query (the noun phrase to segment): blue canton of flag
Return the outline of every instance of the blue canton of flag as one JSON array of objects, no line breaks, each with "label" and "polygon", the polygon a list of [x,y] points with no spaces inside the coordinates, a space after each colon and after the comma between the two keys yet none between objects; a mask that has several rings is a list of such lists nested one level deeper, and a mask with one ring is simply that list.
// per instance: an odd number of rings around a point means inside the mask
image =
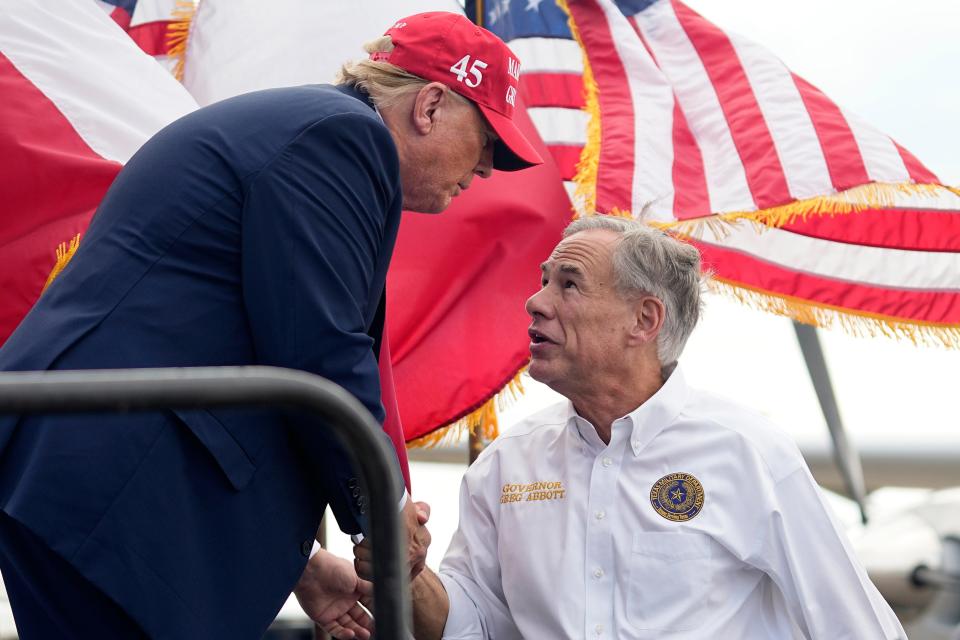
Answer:
[{"label": "blue canton of flag", "polygon": [[[553,0],[490,0],[482,3],[483,15],[481,25],[508,42],[514,39],[527,37],[572,38],[567,22],[567,16]],[[467,16],[477,22],[477,0],[467,0],[465,8]]]},{"label": "blue canton of flag", "polygon": [[[572,38],[567,21],[567,17],[554,0],[490,0],[481,4],[483,14],[480,24],[506,41],[525,37]],[[642,12],[658,0],[614,0],[617,6],[625,16],[629,17]],[[467,0],[465,7],[466,16],[478,22],[477,0]]]},{"label": "blue canton of flag", "polygon": [[645,10],[659,0],[614,0],[614,4],[619,8],[622,14],[628,18]]},{"label": "blue canton of flag", "polygon": [[105,4],[111,5],[125,10],[129,15],[133,15],[134,10],[138,1],[139,0],[100,0]]}]

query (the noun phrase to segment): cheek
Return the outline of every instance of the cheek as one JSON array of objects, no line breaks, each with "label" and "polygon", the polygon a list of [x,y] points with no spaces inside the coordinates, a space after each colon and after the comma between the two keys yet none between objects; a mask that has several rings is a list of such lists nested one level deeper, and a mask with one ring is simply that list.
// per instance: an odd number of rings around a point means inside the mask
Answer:
[{"label": "cheek", "polygon": [[599,318],[589,315],[576,318],[571,318],[565,329],[567,341],[575,351],[585,357],[591,358],[608,352],[612,345],[616,343],[618,332],[611,322],[609,318]]},{"label": "cheek", "polygon": [[454,173],[459,173],[459,177],[469,173],[475,168],[480,161],[483,150],[482,137],[478,137],[471,132],[453,139],[448,147],[447,162],[448,170]]},{"label": "cheek", "polygon": [[431,158],[433,170],[431,173],[435,179],[441,179],[445,181],[454,181],[462,175],[462,170],[463,160],[460,151],[460,146],[456,141],[446,146]]}]

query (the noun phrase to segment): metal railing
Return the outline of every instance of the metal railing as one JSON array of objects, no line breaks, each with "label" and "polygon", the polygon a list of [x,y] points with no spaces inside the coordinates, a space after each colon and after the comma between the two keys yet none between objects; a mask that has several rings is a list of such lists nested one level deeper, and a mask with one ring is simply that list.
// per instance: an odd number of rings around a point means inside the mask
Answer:
[{"label": "metal railing", "polygon": [[398,479],[390,472],[393,453],[385,438],[377,434],[382,429],[365,408],[341,387],[321,377],[303,372],[273,367],[252,366],[244,367],[171,368],[0,373],[0,413],[58,413],[84,411],[122,412],[144,410],[200,408],[227,406],[265,406],[295,408],[308,411],[321,418],[343,444],[370,496],[370,534],[373,553],[375,613],[378,639],[405,639],[409,637],[410,605],[406,590],[405,549],[395,497],[401,493]]}]

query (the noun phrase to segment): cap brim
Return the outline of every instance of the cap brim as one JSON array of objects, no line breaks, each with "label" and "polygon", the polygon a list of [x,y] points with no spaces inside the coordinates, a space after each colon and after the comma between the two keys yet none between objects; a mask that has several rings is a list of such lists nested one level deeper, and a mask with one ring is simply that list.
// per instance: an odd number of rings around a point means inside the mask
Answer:
[{"label": "cap brim", "polygon": [[494,169],[505,171],[515,171],[541,164],[543,160],[537,151],[510,118],[496,112],[478,103],[478,107],[500,139],[494,144],[493,165]]}]

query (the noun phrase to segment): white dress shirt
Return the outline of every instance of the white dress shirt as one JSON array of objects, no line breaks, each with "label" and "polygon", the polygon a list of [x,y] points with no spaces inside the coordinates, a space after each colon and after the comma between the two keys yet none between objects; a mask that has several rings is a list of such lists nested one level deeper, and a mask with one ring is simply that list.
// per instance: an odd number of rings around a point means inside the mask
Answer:
[{"label": "white dress shirt", "polygon": [[866,575],[821,496],[794,442],[765,418],[719,397],[688,388],[678,367],[651,400],[614,422],[609,446],[567,401],[535,414],[493,442],[467,471],[461,488],[459,525],[439,571],[451,603],[444,639],[583,638],[645,639],[666,638],[877,640],[906,637],[896,617]]}]

